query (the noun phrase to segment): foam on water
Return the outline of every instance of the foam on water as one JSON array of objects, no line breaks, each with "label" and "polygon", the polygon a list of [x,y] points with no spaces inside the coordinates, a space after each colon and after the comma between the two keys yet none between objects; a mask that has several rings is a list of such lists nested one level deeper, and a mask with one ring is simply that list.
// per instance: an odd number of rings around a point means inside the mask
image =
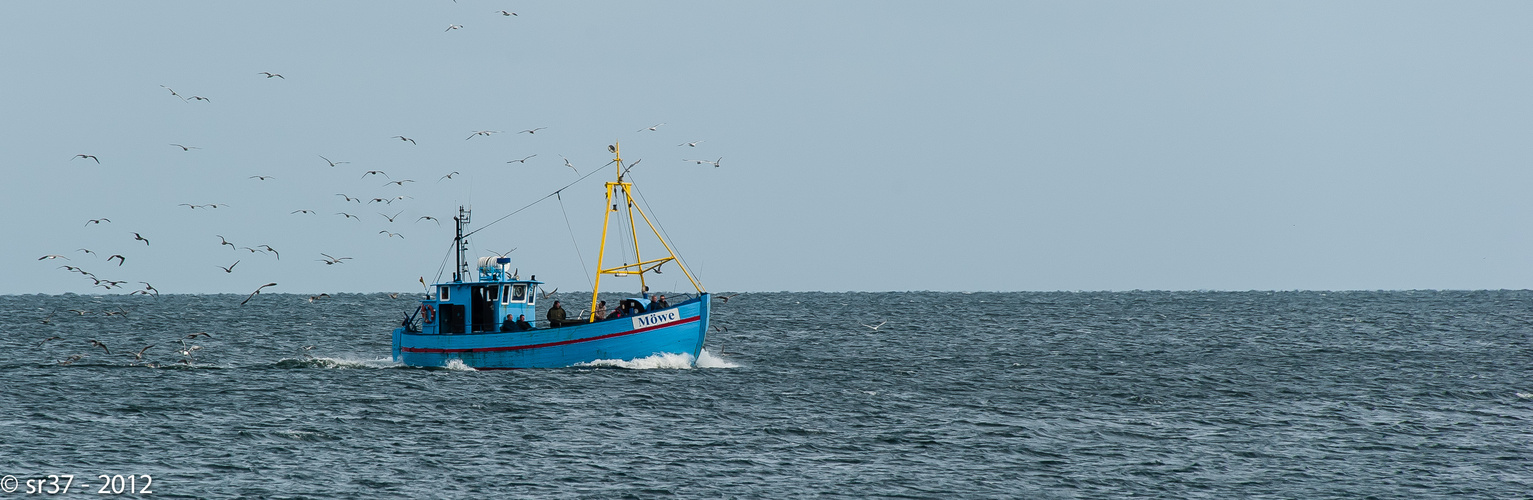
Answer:
[{"label": "foam on water", "polygon": [[604,367],[634,369],[690,369],[694,367],[694,358],[689,354],[659,353],[650,356],[628,360],[605,359],[584,363],[578,363],[572,366],[585,367]]},{"label": "foam on water", "polygon": [[742,365],[738,364],[713,354],[705,348],[701,351],[700,355],[695,364],[696,368],[738,368]]},{"label": "foam on water", "polygon": [[465,364],[459,359],[451,359],[444,367],[445,369],[453,371],[477,371],[476,369]]},{"label": "foam on water", "polygon": [[283,358],[274,365],[280,368],[312,368],[335,369],[375,369],[394,368],[403,366],[387,358],[377,359],[355,359],[320,357],[314,357],[305,359]]}]

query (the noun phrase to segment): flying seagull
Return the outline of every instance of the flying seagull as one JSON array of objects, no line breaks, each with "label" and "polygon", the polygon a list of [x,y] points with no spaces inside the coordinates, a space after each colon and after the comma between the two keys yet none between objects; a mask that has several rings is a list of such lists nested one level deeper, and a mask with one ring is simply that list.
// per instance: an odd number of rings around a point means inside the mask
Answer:
[{"label": "flying seagull", "polygon": [[488,136],[494,133],[498,133],[501,131],[482,130],[478,131],[475,131],[464,140],[472,139],[472,137],[480,135]]},{"label": "flying seagull", "polygon": [[262,181],[270,179],[271,179],[275,178],[271,176],[255,175],[256,176],[252,176],[248,177],[248,178],[260,180]]},{"label": "flying seagull", "polygon": [[107,353],[105,354],[110,354],[110,351],[107,346],[103,343],[94,339],[88,340],[92,346],[101,348]]},{"label": "flying seagull", "polygon": [[364,178],[369,175],[382,175],[386,178],[390,178],[387,174],[382,171],[376,170],[369,170],[360,178]]},{"label": "flying seagull", "polygon": [[437,218],[430,216],[422,216],[417,219],[417,223],[418,222],[422,220],[430,220],[440,226],[440,222]]},{"label": "flying seagull", "polygon": [[401,214],[402,214],[402,211],[399,211],[401,212],[397,213],[393,216],[389,216],[385,214],[381,213],[378,214],[384,217],[391,223]]},{"label": "flying seagull", "polygon": [[402,183],[411,182],[415,182],[414,180],[408,179],[404,179],[406,180],[392,181],[383,185],[385,187],[390,184],[393,184],[401,186],[404,184]]},{"label": "flying seagull", "polygon": [[341,162],[332,161],[322,155],[317,155],[326,161],[330,165],[328,166],[334,167],[339,164],[343,164],[350,163],[349,161],[339,161]]},{"label": "flying seagull", "polygon": [[575,173],[579,173],[575,166],[566,158],[561,156],[564,160],[564,164],[568,167],[575,171]]},{"label": "flying seagull", "polygon": [[401,135],[396,135],[398,136],[393,136],[390,138],[397,138],[402,140],[403,141],[407,141],[413,144],[417,144],[418,145],[415,140]]},{"label": "flying seagull", "polygon": [[338,215],[343,215],[344,217],[356,219],[360,221],[360,217],[347,213],[343,212],[339,212]]},{"label": "flying seagull", "polygon": [[133,238],[137,241],[143,241],[148,247],[150,244],[149,240],[143,237],[138,233],[134,231],[135,238]]},{"label": "flying seagull", "polygon": [[[256,295],[260,293],[265,287],[276,286],[278,283],[268,283],[259,287],[254,291],[243,301],[239,304],[242,306],[246,303],[252,298]],[[202,333],[203,335],[207,335],[206,333]]]},{"label": "flying seagull", "polygon": [[645,130],[652,131],[656,131],[657,128],[665,124],[666,123],[660,123],[658,124],[644,128],[638,130],[638,132],[647,131]]},{"label": "flying seagull", "polygon": [[236,245],[233,244],[227,241],[223,236],[219,235],[214,235],[218,237],[219,237],[221,241],[220,245],[226,245],[231,247],[231,249],[237,249]]},{"label": "flying seagull", "polygon": [[88,226],[91,224],[98,224],[102,222],[112,222],[106,218],[101,218],[99,219],[91,219],[87,221],[86,226]]},{"label": "flying seagull", "polygon": [[216,266],[223,270],[227,273],[232,273],[232,269],[240,262],[238,259],[237,261],[229,266],[226,267],[222,266]]},{"label": "flying seagull", "polygon": [[159,85],[169,91],[171,94],[184,102],[186,101],[186,98],[181,96],[172,89],[163,85]]},{"label": "flying seagull", "polygon": [[461,173],[457,171],[454,171],[441,177],[438,182],[441,182],[441,180],[451,179],[454,175],[457,175]]},{"label": "flying seagull", "polygon": [[887,323],[887,320],[884,320],[877,325],[873,325],[863,324],[861,325],[867,327],[875,331],[877,331],[879,327],[880,327]]},{"label": "flying seagull", "polygon": [[81,158],[87,158],[91,159],[95,161],[99,164],[99,158],[93,155],[83,154],[78,154],[70,159]]},{"label": "flying seagull", "polygon": [[676,146],[683,146],[683,145],[691,147],[696,147],[696,145],[702,142],[705,142],[700,140],[701,141],[684,142],[686,143],[679,144]]},{"label": "flying seagull", "polygon": [[273,77],[285,79],[286,78],[279,74],[268,72],[261,72],[257,74],[260,74],[265,75],[268,79]]},{"label": "flying seagull", "polygon": [[155,346],[152,344],[147,346],[146,346],[139,351],[131,354],[136,360],[142,360],[143,356],[146,351]]},{"label": "flying seagull", "polygon": [[450,24],[444,32],[449,31],[456,29],[460,29],[463,27],[462,25]]},{"label": "flying seagull", "polygon": [[538,128],[529,129],[518,132],[518,133],[522,133],[535,134],[536,131],[545,129],[548,127],[536,127]]},{"label": "flying seagull", "polygon": [[193,149],[201,149],[200,147],[184,146],[186,145],[176,144],[170,144],[170,145],[183,149],[183,151],[189,151]]},{"label": "flying seagull", "polygon": [[114,259],[120,260],[118,266],[122,266],[125,262],[125,258],[122,255],[118,254],[114,254],[105,259],[109,262]]},{"label": "flying seagull", "polygon": [[210,102],[210,99],[200,96],[194,95],[189,98],[189,99],[194,100],[198,100]]},{"label": "flying seagull", "polygon": [[505,163],[511,163],[515,162],[524,163],[525,165],[526,160],[527,160],[538,155],[534,154],[533,155],[529,155],[521,159],[509,161]]},{"label": "flying seagull", "polygon": [[500,11],[495,11],[505,16],[518,16],[518,14],[517,13],[504,10],[498,10]]},{"label": "flying seagull", "polygon": [[66,260],[70,260],[66,256],[55,254],[49,254],[38,258],[37,260],[54,259],[59,259],[61,258]]},{"label": "flying seagull", "polygon": [[403,238],[402,234],[391,232],[384,230],[380,231],[379,230],[379,234],[386,234],[390,237],[394,237],[397,236],[403,239]]}]

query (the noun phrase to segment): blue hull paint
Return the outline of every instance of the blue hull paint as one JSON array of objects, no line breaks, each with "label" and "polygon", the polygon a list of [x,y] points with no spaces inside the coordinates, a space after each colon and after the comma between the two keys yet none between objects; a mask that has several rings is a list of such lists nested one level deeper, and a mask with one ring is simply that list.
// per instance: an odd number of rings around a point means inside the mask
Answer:
[{"label": "blue hull paint", "polygon": [[500,333],[438,334],[407,332],[398,327],[393,333],[393,361],[411,366],[442,367],[456,359],[471,368],[484,369],[556,368],[599,360],[631,360],[659,354],[689,354],[694,361],[698,358],[706,337],[710,304],[708,293],[664,310],[631,317],[550,329]]}]

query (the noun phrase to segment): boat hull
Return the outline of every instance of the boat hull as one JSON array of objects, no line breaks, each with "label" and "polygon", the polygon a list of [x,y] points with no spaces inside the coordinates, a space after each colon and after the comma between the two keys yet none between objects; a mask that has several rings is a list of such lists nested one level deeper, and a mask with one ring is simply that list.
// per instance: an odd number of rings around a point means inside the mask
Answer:
[{"label": "boat hull", "polygon": [[557,368],[600,360],[631,360],[661,354],[688,354],[695,363],[701,351],[707,333],[709,305],[708,294],[666,309],[624,318],[530,331],[457,334],[428,334],[396,328],[393,334],[393,360],[409,366],[446,367],[456,360],[468,367],[479,369]]}]

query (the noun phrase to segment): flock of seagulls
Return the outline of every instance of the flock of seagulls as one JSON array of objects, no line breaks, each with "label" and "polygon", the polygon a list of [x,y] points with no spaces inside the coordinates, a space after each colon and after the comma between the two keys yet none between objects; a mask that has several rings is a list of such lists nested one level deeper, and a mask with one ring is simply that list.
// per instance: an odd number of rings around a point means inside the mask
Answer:
[{"label": "flock of seagulls", "polygon": [[[86,263],[78,265],[72,263],[58,267],[92,281],[92,286],[110,290],[122,290],[129,281],[104,277],[87,270],[83,266],[96,267]],[[211,235],[220,240],[216,246],[228,246],[231,251],[244,250],[253,254],[247,258],[257,259],[256,255],[268,255],[276,260],[282,260],[277,249],[267,244],[247,246],[236,245],[223,235]],[[397,201],[413,199],[411,195],[395,192],[388,196],[367,197],[336,193],[346,203],[370,204],[375,203],[391,204]],[[123,254],[134,254],[130,251],[109,247],[99,254],[110,255],[103,260],[110,269],[131,269],[136,266],[142,266],[144,261],[135,255],[135,266],[125,266],[127,259]],[[205,95],[184,93],[163,84],[159,86],[181,102],[201,106],[217,106],[213,100]],[[409,184],[420,185],[413,179],[394,179],[382,170],[371,169],[362,171],[360,178],[365,179],[376,174],[390,180],[380,187],[388,189],[395,188],[410,189]],[[247,74],[244,78],[258,78],[269,81],[271,85],[290,85],[282,73],[271,71],[260,71]],[[370,215],[367,220],[378,224],[409,224],[411,219],[403,217],[403,210],[391,215],[381,212],[376,213],[382,219],[373,219]],[[244,275],[252,272],[249,265],[243,268],[238,266],[243,262],[243,258],[238,258],[230,264],[213,266],[228,275]],[[132,242],[127,241],[125,236],[116,242],[120,245],[134,245],[142,241],[145,249],[154,248],[158,251],[161,247],[151,245],[151,239],[140,232],[131,232]],[[146,281],[137,281],[144,287],[125,291],[130,295],[144,295],[150,297],[158,297],[161,291]],[[180,203],[176,205],[193,210],[212,210],[230,207],[226,202],[210,203]],[[503,130],[471,130],[465,141],[480,137],[482,141],[505,140],[493,137]],[[83,227],[108,229],[116,225],[110,217],[86,219]],[[379,227],[377,238],[405,238],[404,232],[397,229],[398,225]],[[95,165],[111,165],[111,159],[105,162],[94,152],[84,152],[71,156],[69,161],[90,159]],[[322,258],[314,260],[328,266],[346,263],[351,257],[319,253]],[[541,133],[551,133],[545,125],[525,128],[508,127],[504,130],[518,130],[513,135],[525,133],[531,136]],[[216,151],[210,143],[199,146],[180,143],[167,143],[183,152],[204,151],[204,145]],[[250,302],[265,289],[278,285],[274,282],[268,282],[256,288],[238,304],[242,306]],[[323,154],[317,154],[328,168],[340,168],[353,162],[342,160],[334,160]],[[307,215],[318,215],[324,210],[314,210],[310,206],[289,211],[290,216]],[[36,260],[55,262],[59,260],[70,261],[70,257],[60,253],[49,253]],[[429,221],[439,228],[443,223],[438,217],[423,215],[413,219],[416,224]],[[638,133],[665,133],[660,130],[667,123],[661,122],[637,130]],[[419,146],[417,139],[402,134],[388,137],[413,146]],[[539,154],[528,154],[519,158],[511,159],[504,163],[520,163],[526,165],[533,159],[538,158]],[[335,213],[341,220],[350,219],[363,223],[364,218],[356,214],[341,211]],[[572,170],[577,176],[582,172],[569,158],[559,155],[563,166]],[[458,180],[461,176],[461,172],[453,171],[439,177],[437,183]],[[146,353],[155,345],[148,345],[131,354],[135,361],[143,361]],[[244,179],[263,182],[277,180],[273,175],[250,175]],[[182,353],[186,360],[190,360],[193,353],[202,347],[183,345]],[[89,258],[100,258],[97,252],[89,249],[81,248],[84,258],[72,253],[83,261]],[[92,348],[99,348],[106,354],[110,355],[109,347],[92,338],[91,342]],[[686,162],[704,163],[719,167],[722,157],[716,160],[682,160]],[[681,142],[677,147],[698,148],[703,140]],[[59,363],[70,364],[85,358],[86,354],[77,354]],[[449,24],[444,33],[464,29],[464,24]],[[498,10],[494,12],[504,17],[520,16],[514,11]],[[109,316],[127,316],[127,310],[105,312]],[[326,298],[327,293],[309,297],[310,303]],[[295,73],[295,82],[303,82],[303,77]],[[48,323],[54,318],[51,313],[43,322]],[[43,341],[58,340],[62,337],[53,337]],[[725,303],[731,296],[720,297]],[[637,165],[641,159],[629,165]],[[307,262],[300,258],[297,262]],[[127,225],[133,221],[124,221]],[[232,233],[237,238],[240,234]]]}]

